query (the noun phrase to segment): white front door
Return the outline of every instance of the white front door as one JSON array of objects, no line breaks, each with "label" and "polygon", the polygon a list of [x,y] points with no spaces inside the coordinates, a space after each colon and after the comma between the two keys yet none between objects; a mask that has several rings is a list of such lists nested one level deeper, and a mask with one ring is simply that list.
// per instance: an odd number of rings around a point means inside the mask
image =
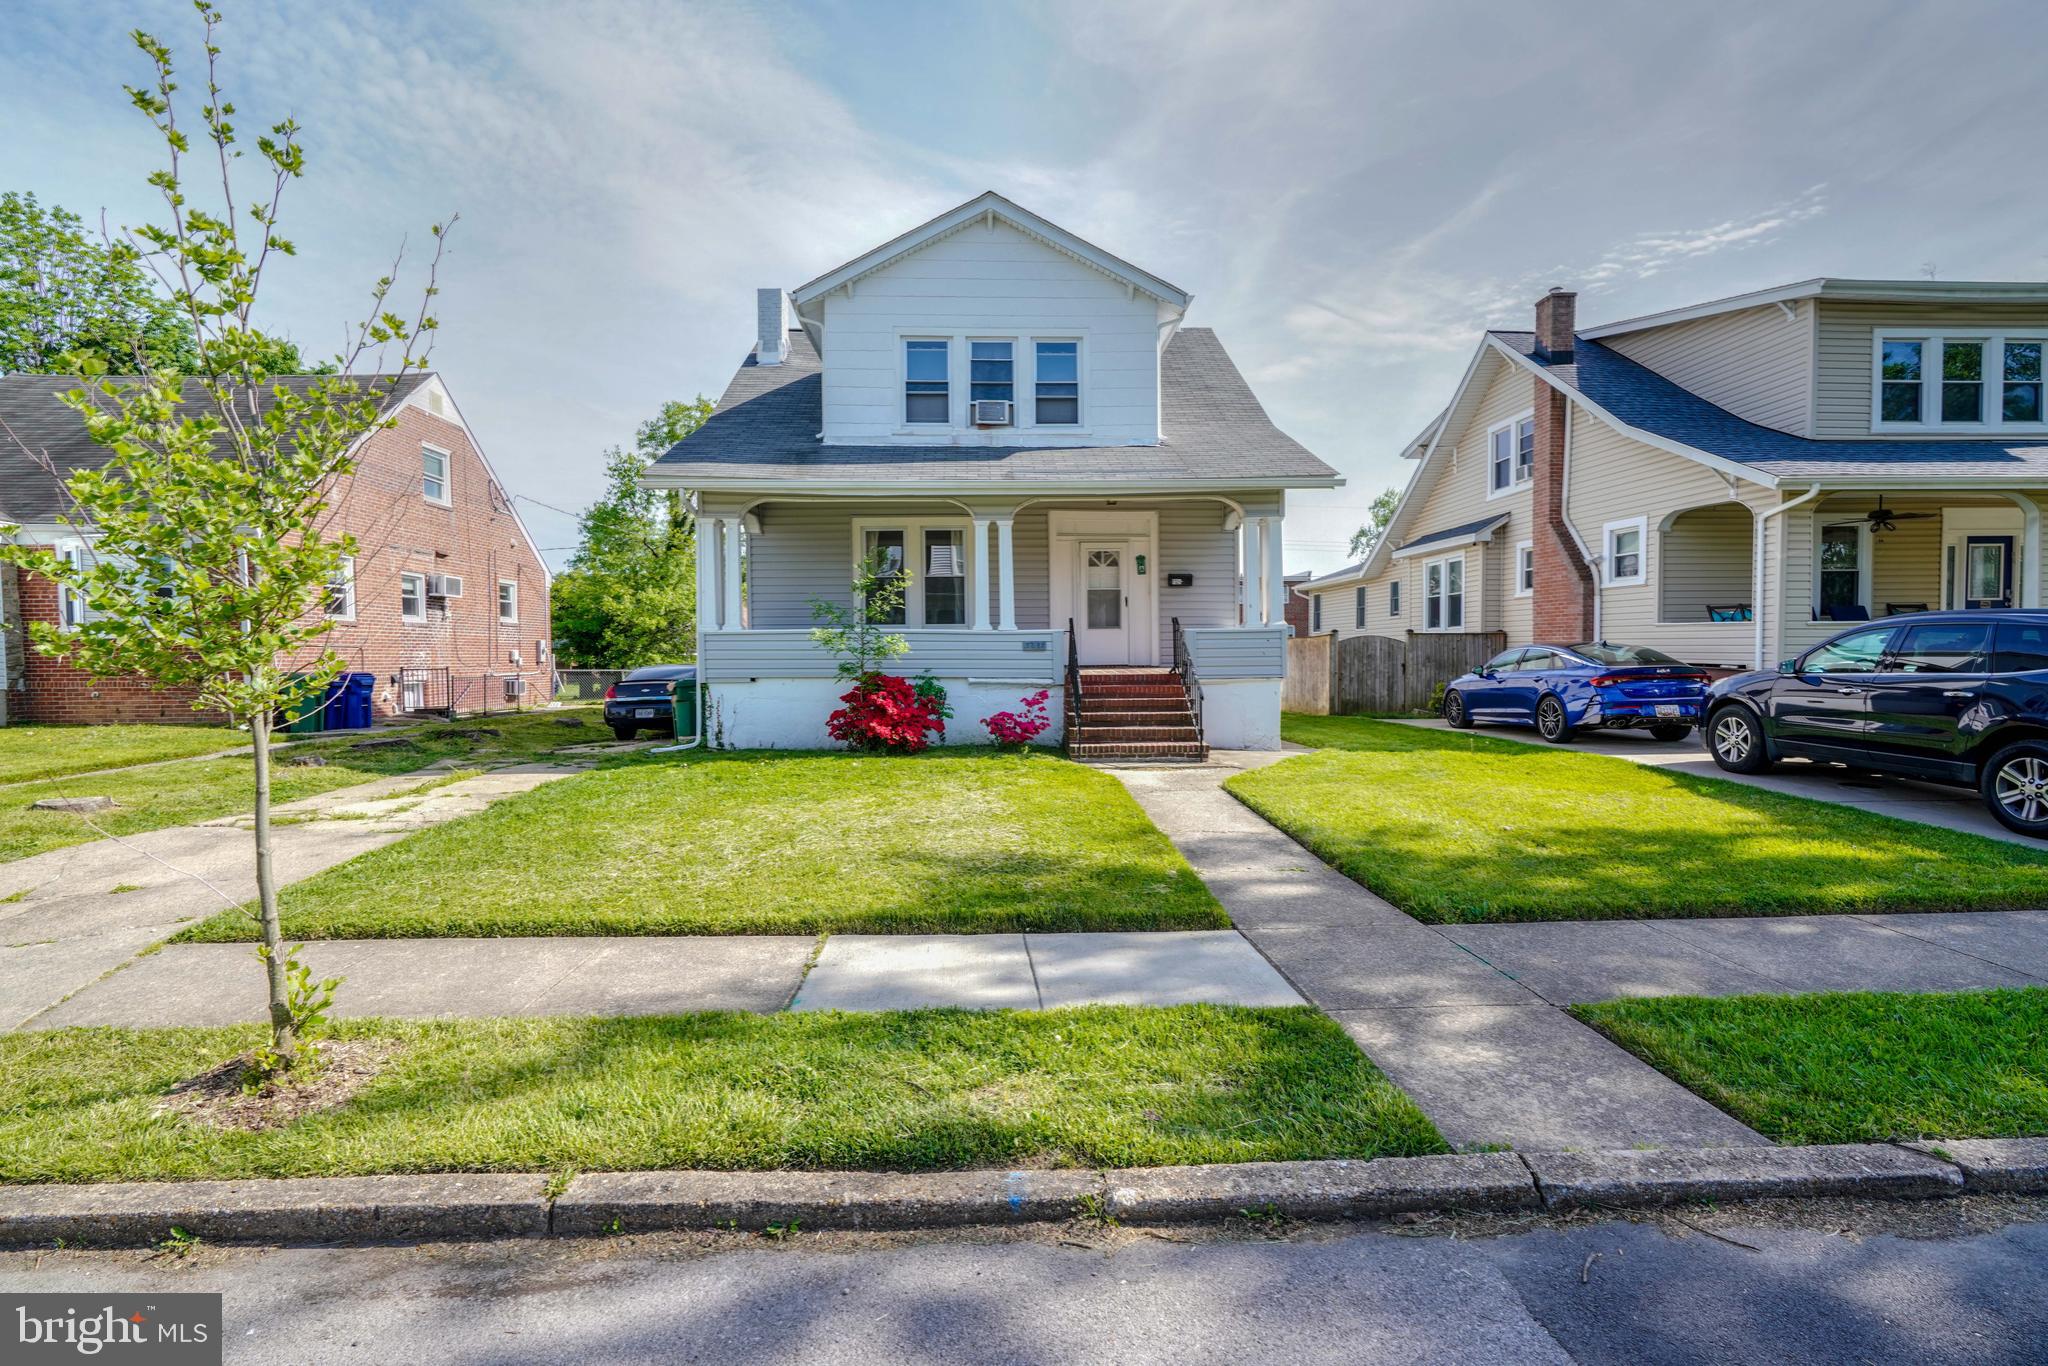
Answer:
[{"label": "white front door", "polygon": [[1074,574],[1075,594],[1072,617],[1076,624],[1078,659],[1082,665],[1122,665],[1134,662],[1130,646],[1132,625],[1131,542],[1120,541],[1082,541],[1077,543],[1078,565]]}]

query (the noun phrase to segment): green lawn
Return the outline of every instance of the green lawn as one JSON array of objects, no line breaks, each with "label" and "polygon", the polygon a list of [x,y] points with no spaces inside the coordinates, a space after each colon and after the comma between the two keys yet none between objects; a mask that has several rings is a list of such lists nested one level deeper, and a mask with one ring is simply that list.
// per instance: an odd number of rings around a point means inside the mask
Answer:
[{"label": "green lawn", "polygon": [[248,744],[248,734],[219,726],[191,725],[49,725],[21,723],[0,728],[0,784],[83,773],[101,769],[218,753]]},{"label": "green lawn", "polygon": [[1321,750],[1229,779],[1228,790],[1346,874],[1425,921],[1460,922],[2008,908],[2048,905],[2048,853],[1710,778],[1676,774],[1622,760],[1483,736],[1359,718],[1286,716],[1284,737]]},{"label": "green lawn", "polygon": [[[128,772],[46,779],[0,788],[0,863],[102,837],[94,827],[115,835],[128,835],[247,812],[252,805],[252,761],[246,757],[200,760]],[[539,713],[425,726],[410,732],[407,747],[357,751],[352,746],[364,736],[325,741],[277,754],[273,770],[273,800],[282,803],[424,767],[440,758],[537,758],[556,745],[609,741],[610,735],[594,722],[595,711],[577,713],[589,723],[574,729],[556,724],[555,715]],[[32,810],[32,802],[49,796],[108,795],[118,808],[84,818],[67,813]],[[296,767],[288,761],[310,751],[328,760],[323,767]],[[63,731],[67,745],[71,738],[130,728],[108,727]],[[479,727],[501,732],[495,737],[474,734]],[[0,728],[0,743],[14,733]],[[211,749],[226,747],[217,737]]]},{"label": "green lawn", "polygon": [[1843,994],[1630,1000],[1577,1007],[1574,1012],[1670,1076],[1761,1132],[1785,1143],[1838,1143],[1925,1137],[2003,1137],[2048,1134],[2048,988],[1942,994]]},{"label": "green lawn", "polygon": [[[1114,777],[1046,754],[1010,755],[983,750],[906,756],[757,752],[643,760],[563,780],[377,850],[285,889],[280,900],[286,935],[301,939],[600,934],[884,933],[1228,928],[1227,914]],[[239,940],[252,934],[247,916],[227,911],[179,936],[188,940]]]},{"label": "green lawn", "polygon": [[1327,1018],[1311,1009],[1094,1007],[1027,1013],[723,1014],[627,1019],[517,1019],[343,1024],[339,1037],[390,1039],[402,1047],[382,1073],[342,1106],[264,1132],[223,1131],[156,1109],[165,1090],[259,1040],[260,1029],[72,1030],[0,1035],[0,1181],[23,1182],[263,1177],[421,1171],[706,1168],[928,1169],[1004,1165],[1137,1165],[1422,1154],[1446,1150],[1432,1125]]}]

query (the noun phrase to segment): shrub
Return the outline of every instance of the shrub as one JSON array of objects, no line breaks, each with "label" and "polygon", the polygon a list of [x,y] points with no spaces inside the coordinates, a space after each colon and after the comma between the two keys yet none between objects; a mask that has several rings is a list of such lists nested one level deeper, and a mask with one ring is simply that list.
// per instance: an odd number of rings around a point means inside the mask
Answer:
[{"label": "shrub", "polygon": [[992,714],[983,721],[994,743],[1003,747],[1020,747],[1029,745],[1049,727],[1050,719],[1046,709],[1049,691],[1043,689],[1020,700],[1020,712],[1005,711]]},{"label": "shrub", "polygon": [[874,673],[864,676],[840,699],[845,705],[828,717],[828,733],[835,739],[863,751],[913,753],[926,749],[930,732],[944,738],[943,691],[936,698],[920,695],[910,682],[898,676]]}]

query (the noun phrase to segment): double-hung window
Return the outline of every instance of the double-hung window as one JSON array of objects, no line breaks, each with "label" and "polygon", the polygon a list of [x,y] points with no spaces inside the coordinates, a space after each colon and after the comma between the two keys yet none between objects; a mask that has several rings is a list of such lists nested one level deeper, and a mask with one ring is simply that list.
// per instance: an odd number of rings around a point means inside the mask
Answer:
[{"label": "double-hung window", "polygon": [[449,453],[434,447],[422,445],[422,493],[430,501],[445,505],[450,502],[449,487]]},{"label": "double-hung window", "polygon": [[1532,595],[1534,584],[1534,569],[1533,542],[1525,541],[1517,544],[1515,548],[1515,583],[1514,594],[1519,597]]},{"label": "double-hung window", "polygon": [[1038,425],[1073,425],[1079,423],[1079,343],[1074,341],[1037,341],[1035,345],[1034,401],[1034,422]]},{"label": "double-hung window", "polygon": [[1535,426],[1533,414],[1525,414],[1489,430],[1488,437],[1489,464],[1489,496],[1499,496],[1529,482],[1533,475]]},{"label": "double-hung window", "polygon": [[410,623],[419,623],[426,621],[426,584],[424,575],[413,573],[401,573],[400,578],[401,620]]},{"label": "double-hung window", "polygon": [[[59,627],[66,631],[74,630],[84,624],[88,615],[87,599],[79,590],[67,586],[59,588]],[[75,543],[59,547],[57,555],[73,571],[82,572],[88,567],[87,550],[83,544]]]},{"label": "double-hung window", "polygon": [[1926,335],[1877,335],[1874,340],[1873,428],[1879,430],[1959,428],[1976,429],[2016,426],[2039,428],[2048,424],[2048,407],[2044,407],[2043,355],[2048,335],[1946,330]]},{"label": "double-hung window", "polygon": [[975,402],[994,401],[1013,402],[1015,394],[1014,375],[1014,344],[1007,340],[970,340],[970,399]]},{"label": "double-hung window", "polygon": [[516,624],[519,618],[518,611],[518,583],[513,580],[499,580],[498,585],[497,613],[500,624]]},{"label": "double-hung window", "polygon": [[1462,631],[1464,620],[1464,557],[1459,555],[1446,558],[1427,561],[1424,566],[1424,629],[1432,631]]},{"label": "double-hung window", "polygon": [[1354,625],[1356,629],[1365,630],[1367,622],[1367,589],[1362,585],[1355,589],[1354,596]]},{"label": "double-hung window", "polygon": [[966,525],[949,523],[862,523],[857,526],[859,554],[879,564],[883,581],[902,584],[901,599],[877,619],[888,625],[942,627],[967,626],[969,602]]},{"label": "double-hung window", "polygon": [[355,618],[354,557],[344,555],[339,558],[326,583],[323,596],[323,609],[326,616],[332,619],[347,621]]},{"label": "double-hung window", "polygon": [[1821,527],[1820,534],[1816,614],[1822,620],[1844,620],[1844,611],[1863,607],[1866,528],[1853,523]]},{"label": "double-hung window", "polygon": [[1311,633],[1320,632],[1323,628],[1323,595],[1319,593],[1310,596],[1311,616]]},{"label": "double-hung window", "polygon": [[1637,518],[1605,525],[1605,582],[1609,585],[1640,584],[1646,582],[1646,564],[1645,553],[1646,519]]},{"label": "double-hung window", "polygon": [[1398,579],[1390,582],[1388,586],[1388,616],[1397,618],[1401,613],[1401,583]]},{"label": "double-hung window", "polygon": [[905,341],[905,420],[907,424],[943,424],[950,422],[949,359],[950,343],[942,339],[910,339]]}]

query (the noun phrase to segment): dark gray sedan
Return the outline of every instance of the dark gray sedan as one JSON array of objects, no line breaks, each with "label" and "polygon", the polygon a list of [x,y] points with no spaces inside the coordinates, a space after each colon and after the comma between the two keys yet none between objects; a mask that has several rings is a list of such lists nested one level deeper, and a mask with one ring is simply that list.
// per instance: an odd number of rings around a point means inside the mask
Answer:
[{"label": "dark gray sedan", "polygon": [[[641,729],[657,730],[676,735],[676,705],[678,694],[694,688],[697,674],[696,665],[654,665],[631,670],[605,692],[604,720],[619,740],[632,740]],[[686,708],[695,705],[693,693],[685,702]],[[693,715],[690,729],[694,731]]]}]

